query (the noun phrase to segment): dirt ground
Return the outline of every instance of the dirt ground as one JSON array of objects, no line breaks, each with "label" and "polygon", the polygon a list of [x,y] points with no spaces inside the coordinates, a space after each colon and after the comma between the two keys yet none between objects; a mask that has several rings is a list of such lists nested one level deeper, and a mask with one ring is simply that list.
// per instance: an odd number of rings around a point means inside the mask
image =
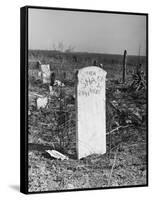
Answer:
[{"label": "dirt ground", "polygon": [[[92,155],[80,160],[75,159],[76,153],[76,145],[75,132],[69,132],[67,139],[65,133],[63,140],[65,141],[64,145],[60,143],[59,139],[52,130],[54,127],[46,127],[43,123],[50,123],[52,118],[52,124],[55,123],[51,113],[47,114],[43,111],[35,111],[31,117],[30,125],[29,144],[29,192],[38,191],[45,191],[90,188],[99,188],[115,186],[121,186],[144,185],[146,184],[147,170],[147,157],[146,152],[147,144],[145,120],[141,126],[135,123],[127,126],[129,127],[120,129],[109,136],[107,134],[107,153],[103,155]],[[53,159],[45,150],[49,149],[55,149],[64,154],[69,156],[70,159],[62,161],[61,160]],[[123,99],[118,103],[124,105],[124,102],[135,109],[139,103],[141,111],[145,104],[141,105],[138,101],[135,108],[135,102],[132,102],[127,96],[127,100]],[[142,113],[144,117],[146,113]],[[39,124],[42,120],[42,124]]]}]

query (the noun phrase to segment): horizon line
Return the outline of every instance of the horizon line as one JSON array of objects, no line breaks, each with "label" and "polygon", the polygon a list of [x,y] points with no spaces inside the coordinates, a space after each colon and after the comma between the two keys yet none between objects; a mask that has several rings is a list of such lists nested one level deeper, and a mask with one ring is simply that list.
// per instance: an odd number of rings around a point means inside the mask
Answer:
[{"label": "horizon line", "polygon": [[[55,51],[53,52],[57,51],[55,52],[66,53],[79,53],[94,54],[101,54],[116,55],[122,55],[122,56],[125,54],[121,53],[123,54],[113,53],[106,53],[94,52],[80,51],[75,51],[67,52],[58,50],[44,49],[28,49],[28,51]],[[127,56],[137,56],[142,57],[140,56],[144,57],[147,57],[147,55],[143,55],[131,54],[127,54]]]}]

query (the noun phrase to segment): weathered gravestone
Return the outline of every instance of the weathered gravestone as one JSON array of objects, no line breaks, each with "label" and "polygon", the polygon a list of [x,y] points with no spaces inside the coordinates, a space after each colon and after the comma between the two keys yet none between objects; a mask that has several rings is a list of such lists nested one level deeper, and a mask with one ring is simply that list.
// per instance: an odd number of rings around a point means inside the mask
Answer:
[{"label": "weathered gravestone", "polygon": [[48,64],[41,64],[40,68],[41,66],[41,70],[43,83],[49,83],[50,81],[50,73],[51,75],[50,69],[50,65]]},{"label": "weathered gravestone", "polygon": [[106,118],[105,109],[105,84],[106,72],[102,69],[98,67],[94,66],[89,66],[91,67],[86,67],[79,70],[77,76],[77,101],[76,105],[77,109],[77,153],[78,159],[89,155],[94,153],[103,154],[106,152],[106,121],[105,116]]}]

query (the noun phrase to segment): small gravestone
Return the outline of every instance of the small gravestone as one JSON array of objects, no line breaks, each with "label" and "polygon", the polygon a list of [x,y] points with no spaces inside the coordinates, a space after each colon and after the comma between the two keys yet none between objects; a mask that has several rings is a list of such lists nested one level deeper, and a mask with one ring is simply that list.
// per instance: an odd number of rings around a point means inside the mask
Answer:
[{"label": "small gravestone", "polygon": [[89,66],[91,67],[86,67],[79,70],[77,76],[77,101],[76,105],[77,109],[77,153],[78,159],[82,158],[94,153],[100,154],[104,154],[106,151],[106,125],[105,102],[105,86],[106,72],[102,69],[98,67],[94,66]]},{"label": "small gravestone", "polygon": [[48,64],[41,64],[40,68],[41,66],[42,77],[43,83],[50,83],[50,73],[51,75],[50,69],[50,65]]}]

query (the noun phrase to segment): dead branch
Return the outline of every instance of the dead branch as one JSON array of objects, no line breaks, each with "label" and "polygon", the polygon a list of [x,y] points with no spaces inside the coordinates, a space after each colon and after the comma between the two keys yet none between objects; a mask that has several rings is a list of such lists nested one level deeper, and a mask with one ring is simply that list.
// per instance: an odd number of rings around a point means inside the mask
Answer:
[{"label": "dead branch", "polygon": [[122,129],[130,127],[133,125],[127,125],[125,126],[118,126],[118,127],[114,129],[109,132],[106,133],[106,135],[112,134],[113,132],[118,131],[121,127]]}]

